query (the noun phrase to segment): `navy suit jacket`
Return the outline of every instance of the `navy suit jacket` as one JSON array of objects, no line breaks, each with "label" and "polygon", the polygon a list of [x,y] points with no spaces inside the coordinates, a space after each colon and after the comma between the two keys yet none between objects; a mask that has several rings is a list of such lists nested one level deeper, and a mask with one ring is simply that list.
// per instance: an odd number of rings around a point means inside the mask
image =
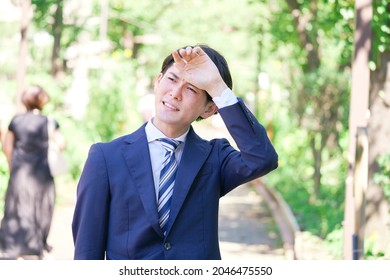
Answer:
[{"label": "navy suit jacket", "polygon": [[73,219],[72,228],[75,247],[74,259],[202,259],[221,259],[218,235],[218,215],[219,199],[238,186],[266,174],[278,166],[278,157],[263,127],[241,101],[236,104],[220,109],[219,112],[225,123],[239,150],[235,150],[226,139],[216,139],[209,141],[200,138],[191,127],[187,136],[181,160],[177,172],[169,220],[169,229],[165,237],[159,226],[155,190],[145,129],[145,124],[133,133],[116,139],[108,143],[98,143],[91,146],[77,189],[77,201]]}]

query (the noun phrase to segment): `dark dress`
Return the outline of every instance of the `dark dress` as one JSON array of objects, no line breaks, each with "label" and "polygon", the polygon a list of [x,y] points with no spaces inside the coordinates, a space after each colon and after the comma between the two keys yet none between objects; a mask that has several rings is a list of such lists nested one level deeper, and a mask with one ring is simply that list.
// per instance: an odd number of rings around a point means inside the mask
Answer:
[{"label": "dark dress", "polygon": [[0,246],[8,256],[15,257],[22,255],[37,255],[42,256],[43,251],[51,249],[47,241],[53,214],[55,199],[55,187],[53,178],[50,173],[47,157],[48,143],[47,117],[30,112],[16,116],[10,121],[9,130],[13,132],[15,137],[14,147],[12,157],[12,169],[5,199],[5,209],[0,231]]}]

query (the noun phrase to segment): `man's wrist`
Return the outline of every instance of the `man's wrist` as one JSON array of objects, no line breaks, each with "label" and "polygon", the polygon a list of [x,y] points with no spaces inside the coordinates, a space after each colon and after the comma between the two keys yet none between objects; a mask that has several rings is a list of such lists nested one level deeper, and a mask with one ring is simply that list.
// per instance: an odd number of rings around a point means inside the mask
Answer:
[{"label": "man's wrist", "polygon": [[213,97],[213,100],[216,105],[218,108],[219,109],[232,105],[238,102],[237,98],[233,92],[230,88],[226,88],[221,92],[219,96],[217,96]]},{"label": "man's wrist", "polygon": [[215,80],[217,81],[210,83],[212,84],[211,88],[206,89],[206,90],[212,98],[216,97],[221,96],[222,92],[227,89],[229,88],[223,80]]}]

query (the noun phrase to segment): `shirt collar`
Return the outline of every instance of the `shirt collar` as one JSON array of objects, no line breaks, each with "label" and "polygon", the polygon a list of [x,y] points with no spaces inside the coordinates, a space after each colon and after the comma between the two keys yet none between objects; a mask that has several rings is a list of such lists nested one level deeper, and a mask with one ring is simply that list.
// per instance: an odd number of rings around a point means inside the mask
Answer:
[{"label": "shirt collar", "polygon": [[[145,128],[146,135],[148,142],[149,143],[155,141],[156,139],[163,138],[170,138],[163,134],[153,123],[151,118],[146,125]],[[189,131],[189,128],[186,132],[178,137],[174,138],[174,139],[184,143],[186,139],[186,137]]]}]

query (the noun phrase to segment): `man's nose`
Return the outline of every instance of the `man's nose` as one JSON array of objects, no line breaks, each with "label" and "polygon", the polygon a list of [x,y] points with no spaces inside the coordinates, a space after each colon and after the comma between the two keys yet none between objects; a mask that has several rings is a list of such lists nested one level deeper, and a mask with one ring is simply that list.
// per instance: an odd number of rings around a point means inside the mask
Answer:
[{"label": "man's nose", "polygon": [[174,87],[171,91],[170,95],[174,98],[178,100],[181,100],[182,96],[182,94],[183,86],[181,85],[177,85],[179,86]]}]

